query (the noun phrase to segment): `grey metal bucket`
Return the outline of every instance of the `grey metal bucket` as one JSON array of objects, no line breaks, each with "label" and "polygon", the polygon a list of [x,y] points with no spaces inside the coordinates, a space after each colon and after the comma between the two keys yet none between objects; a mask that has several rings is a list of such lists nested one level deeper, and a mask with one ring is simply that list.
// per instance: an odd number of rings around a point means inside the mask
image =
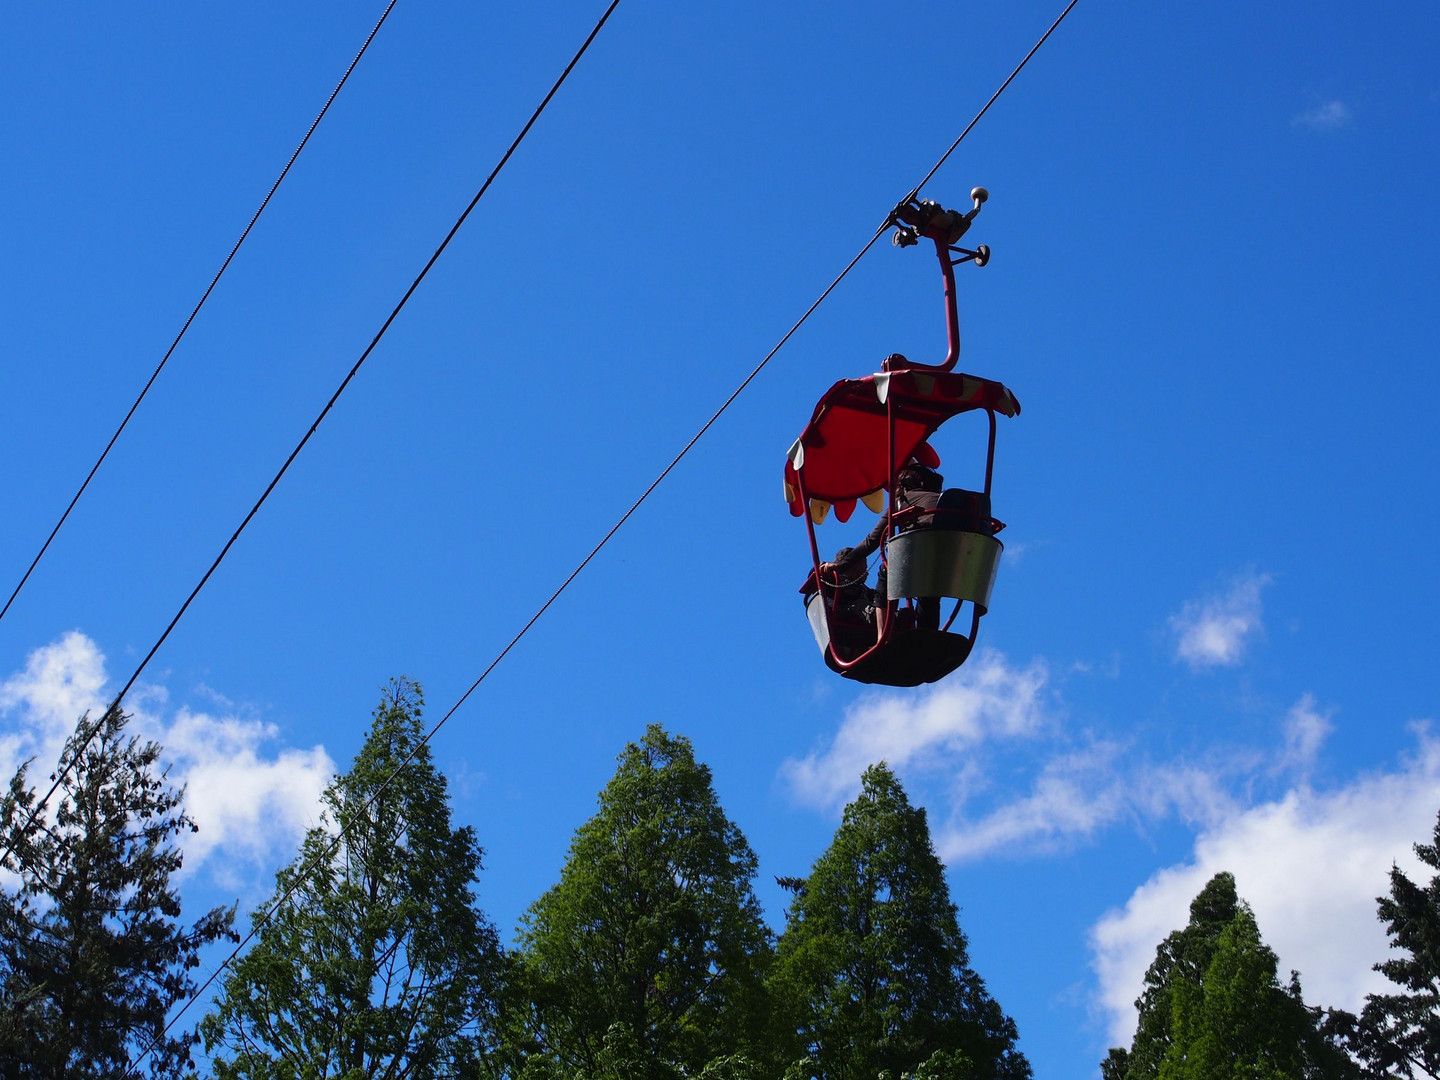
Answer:
[{"label": "grey metal bucket", "polygon": [[888,541],[886,558],[888,599],[941,596],[970,601],[982,610],[987,610],[1003,545],[993,537],[980,533],[937,528],[918,528],[899,534]]},{"label": "grey metal bucket", "polygon": [[822,654],[828,654],[830,643],[830,633],[825,613],[825,605],[821,596],[818,592],[810,598],[806,605],[806,612],[813,634]]}]

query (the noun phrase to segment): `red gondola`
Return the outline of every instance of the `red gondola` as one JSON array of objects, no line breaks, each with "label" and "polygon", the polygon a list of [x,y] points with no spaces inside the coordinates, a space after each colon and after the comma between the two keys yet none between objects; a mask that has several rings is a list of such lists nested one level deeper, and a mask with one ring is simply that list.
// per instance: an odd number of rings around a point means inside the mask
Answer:
[{"label": "red gondola", "polygon": [[[987,612],[1002,545],[995,535],[1004,525],[989,515],[997,415],[1018,416],[1020,404],[1003,384],[954,371],[960,348],[954,267],[971,260],[982,267],[989,259],[989,248],[965,249],[956,246],[989,195],[981,187],[972,190],[973,209],[964,214],[912,199],[895,210],[895,245],[912,246],[923,237],[933,240],[944,278],[949,350],[944,363],[924,366],[897,354],[885,359],[880,373],[836,383],[822,396],[806,428],[790,449],[785,468],[785,496],[792,514],[806,521],[814,567],[801,589],[812,630],[829,668],[859,682],[909,686],[935,681],[962,665],[972,649],[981,617]],[[988,416],[989,432],[983,492],[947,491],[928,507],[896,507],[897,476],[910,461],[934,468],[940,460],[927,441],[943,423],[958,414],[980,410]],[[873,598],[873,617],[860,617],[841,599],[856,583],[821,561],[815,530],[833,508],[837,521],[849,521],[858,501],[887,518],[880,549],[886,592]],[[942,597],[956,600],[944,627],[916,613]],[[972,608],[968,635],[950,631],[965,601]]]}]

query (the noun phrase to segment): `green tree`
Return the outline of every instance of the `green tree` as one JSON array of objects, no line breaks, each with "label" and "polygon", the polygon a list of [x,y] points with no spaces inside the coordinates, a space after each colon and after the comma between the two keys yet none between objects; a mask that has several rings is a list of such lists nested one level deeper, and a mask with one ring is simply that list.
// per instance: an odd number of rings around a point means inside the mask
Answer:
[{"label": "green tree", "polygon": [[667,1078],[710,1070],[713,1076],[744,1076],[748,1066],[734,1055],[769,1053],[764,977],[772,946],[752,886],[758,861],[738,828],[726,817],[713,790],[710,769],[695,761],[690,742],[651,724],[640,743],[626,745],[613,778],[600,793],[598,813],[577,830],[557,884],[536,900],[522,920],[507,1038],[510,1067],[525,1076]]},{"label": "green tree", "polygon": [[1129,1051],[1125,1048],[1110,1048],[1107,1057],[1100,1064],[1102,1080],[1125,1080],[1129,1069]]},{"label": "green tree", "polygon": [[[1440,1077],[1440,873],[1434,874],[1425,886],[1416,885],[1396,866],[1391,867],[1389,896],[1377,897],[1379,919],[1384,923],[1393,948],[1401,953],[1374,966],[1399,988],[1396,993],[1369,995],[1357,1025],[1352,1017],[1339,1022],[1348,1029],[1348,1041],[1373,1077]],[[1424,865],[1440,872],[1440,817],[1436,821],[1431,844],[1416,844],[1414,849]]]},{"label": "green tree", "polygon": [[1353,1061],[1330,1039],[1323,1011],[1304,1004],[1298,975],[1292,971],[1288,987],[1279,983],[1277,957],[1263,942],[1251,908],[1237,897],[1233,876],[1221,872],[1210,881],[1192,903],[1188,927],[1170,934],[1159,948],[1137,1005],[1141,1018],[1130,1050],[1113,1049],[1101,1068],[1105,1080],[1346,1080],[1359,1076]]},{"label": "green tree", "polygon": [[409,1078],[472,1077],[485,1073],[493,1045],[494,1019],[503,962],[496,932],[479,907],[474,890],[483,854],[471,827],[452,828],[446,780],[435,768],[422,738],[420,687],[402,678],[385,690],[365,741],[348,773],[333,780],[323,795],[322,825],[309,831],[296,859],[276,875],[277,910],[260,928],[256,944],[235,964],[201,1030],[218,1080]]},{"label": "green tree", "polygon": [[1138,1013],[1137,1030],[1130,1050],[1114,1049],[1105,1065],[1105,1080],[1157,1080],[1161,1063],[1173,1042],[1173,994],[1176,984],[1198,984],[1211,964],[1221,934],[1236,916],[1240,904],[1233,875],[1223,871],[1212,878],[1191,903],[1188,926],[1169,934],[1157,949],[1156,957],[1146,972],[1141,996],[1135,1002]]},{"label": "green tree", "polygon": [[169,1010],[195,988],[191,976],[201,947],[231,934],[234,909],[215,908],[188,928],[181,925],[179,900],[170,880],[183,864],[175,836],[196,829],[182,809],[183,790],[170,786],[165,769],[157,768],[161,747],[124,734],[129,717],[113,707],[95,724],[83,719],[61,758],[74,764],[62,777],[52,827],[42,817],[26,828],[37,799],[26,778],[28,763],[16,773],[0,806],[0,831],[16,843],[4,866],[19,882],[0,893],[0,1076],[62,1080],[125,1076],[131,1057],[155,1042],[145,1065],[152,1077],[178,1077],[185,1071],[196,1036],[187,1032],[161,1036]]},{"label": "green tree", "polygon": [[1299,1080],[1306,1074],[1304,1044],[1309,1015],[1301,999],[1298,981],[1294,977],[1288,991],[1278,984],[1276,954],[1262,943],[1255,919],[1246,905],[1241,904],[1230,924],[1220,933],[1211,963],[1198,983],[1183,980],[1175,984],[1172,996],[1172,1041],[1160,1066],[1159,1080]]},{"label": "green tree", "polygon": [[741,1053],[714,1058],[697,1072],[686,1072],[676,1065],[657,1062],[641,1048],[633,1030],[625,1024],[616,1023],[606,1032],[592,1068],[563,1068],[547,1058],[532,1058],[519,1070],[522,1080],[632,1080],[639,1077],[661,1076],[681,1080],[687,1077],[697,1080],[774,1080],[773,1073],[748,1055]]},{"label": "green tree", "polygon": [[791,882],[795,894],[779,944],[772,993],[807,1060],[791,1073],[828,1080],[872,1080],[879,1074],[950,1075],[978,1080],[1018,1080],[1031,1076],[1030,1066],[1016,1046],[1016,1029],[970,966],[967,947],[922,808],[912,807],[895,775],[882,763],[865,771],[860,795],[848,806],[834,840],[803,882]]}]

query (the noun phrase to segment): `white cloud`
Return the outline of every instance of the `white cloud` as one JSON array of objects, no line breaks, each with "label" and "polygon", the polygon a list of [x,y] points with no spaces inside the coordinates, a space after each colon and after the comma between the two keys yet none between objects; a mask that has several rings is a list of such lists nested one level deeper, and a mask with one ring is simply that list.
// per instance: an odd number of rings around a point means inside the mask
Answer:
[{"label": "white cloud", "polygon": [[200,831],[184,841],[188,860],[198,862],[220,847],[230,854],[245,854],[259,858],[275,846],[294,840],[318,822],[320,797],[335,771],[334,763],[319,744],[307,750],[284,748],[268,761],[260,751],[279,736],[275,725],[228,717],[217,718],[181,709],[161,739],[168,755],[179,763],[187,788],[186,807]]},{"label": "white cloud", "polygon": [[[258,858],[292,843],[319,818],[319,793],[334,773],[334,764],[322,747],[269,749],[279,735],[274,725],[233,715],[212,715],[180,707],[168,719],[162,715],[167,695],[162,687],[146,687],[126,701],[134,734],[160,742],[174,782],[187,785],[186,808],[200,830],[177,838],[185,851],[187,873],[212,856]],[[25,668],[0,684],[0,715],[8,727],[0,742],[0,777],[7,779],[22,760],[34,757],[31,782],[47,776],[80,715],[88,711],[93,718],[101,714],[107,703],[105,659],[95,643],[77,630],[29,654]]]},{"label": "white cloud", "polygon": [[[937,850],[947,862],[1040,852],[1095,838],[1108,828],[1127,824],[1141,831],[1164,819],[1182,821],[1195,835],[1191,859],[1158,871],[1090,930],[1096,1004],[1116,1045],[1133,1036],[1135,999],[1159,941],[1187,922],[1190,901],[1215,873],[1234,873],[1285,973],[1298,969],[1309,1002],[1354,1009],[1387,983],[1371,967],[1388,955],[1388,942],[1376,915],[1374,898],[1387,890],[1391,863],[1415,873],[1412,844],[1430,837],[1440,803],[1440,738],[1420,729],[1415,751],[1389,770],[1354,777],[1341,787],[1315,788],[1308,779],[1333,729],[1332,715],[1310,694],[1300,695],[1257,746],[1221,745],[1171,761],[1153,761],[1132,743],[1074,727],[1054,683],[1085,673],[1038,660],[1020,667],[992,650],[930,690],[870,693],[848,708],[832,741],[807,756],[785,762],[780,774],[800,800],[830,811],[855,792],[863,767],[883,758],[901,771],[916,802],[929,808]],[[1198,666],[1238,662],[1248,640],[1262,630],[1260,598],[1268,577],[1252,573],[1191,604],[1173,620],[1183,657]]]},{"label": "white cloud", "polygon": [[43,764],[56,760],[66,739],[83,713],[97,708],[105,681],[104,658],[85,635],[71,631],[52,644],[29,654],[24,670],[13,674],[0,685],[0,717],[19,709],[24,713],[21,725],[6,730],[0,741],[0,774],[6,782],[21,762],[34,755]]},{"label": "white cloud", "polygon": [[1126,789],[1107,774],[1119,753],[1118,746],[1103,743],[1049,760],[1034,781],[1030,794],[1004,805],[978,821],[953,820],[937,831],[936,848],[946,862],[969,860],[997,852],[1051,848],[1065,838],[1090,835],[1120,818],[1127,811]]},{"label": "white cloud", "polygon": [[1035,733],[1047,722],[1043,692],[1049,678],[1047,666],[1039,660],[1022,669],[1010,666],[1001,654],[988,650],[933,688],[901,695],[881,692],[867,695],[850,706],[831,745],[804,758],[786,760],[780,772],[800,801],[826,808],[838,806],[858,792],[860,777],[865,768],[883,759],[898,770],[910,765],[932,769],[956,764],[956,758],[989,739],[1021,737]]},{"label": "white cloud", "polygon": [[[959,671],[928,690],[868,693],[848,708],[831,743],[803,758],[786,760],[779,773],[798,801],[830,811],[855,795],[864,768],[883,759],[904,776],[914,798],[930,807],[937,851],[948,862],[976,860],[996,853],[1029,854],[1087,838],[1120,821],[1143,823],[1173,815],[1202,826],[1229,814],[1235,803],[1225,784],[1235,776],[1249,777],[1266,757],[1234,751],[1178,765],[1133,762],[1128,747],[1084,732],[1065,732],[1049,665],[1038,659],[1021,668],[989,649]],[[1011,769],[996,761],[1041,734],[1059,748],[1037,765],[1019,759]],[[967,806],[985,795],[994,808],[979,816],[967,814]],[[1027,793],[1014,791],[1013,778],[1029,776]]]},{"label": "white cloud", "polygon": [[1286,746],[1282,765],[1304,774],[1312,767],[1324,741],[1333,730],[1329,715],[1318,710],[1313,695],[1306,694],[1288,711],[1284,724]]},{"label": "white cloud", "polygon": [[1292,118],[1292,125],[1318,131],[1328,132],[1338,130],[1347,126],[1352,122],[1354,114],[1351,108],[1339,100],[1330,100],[1316,105]]},{"label": "white cloud", "polygon": [[1250,573],[1236,578],[1225,592],[1188,602],[1180,612],[1169,620],[1177,639],[1177,658],[1183,660],[1196,670],[1217,666],[1232,666],[1240,662],[1247,644],[1262,628],[1261,590],[1271,581],[1268,575]]},{"label": "white cloud", "polygon": [[1147,822],[1174,815],[1192,824],[1202,825],[1220,819],[1236,805],[1224,782],[1227,774],[1243,771],[1247,759],[1236,757],[1208,764],[1126,767],[1120,745],[1096,741],[1087,748],[1055,757],[1044,764],[1028,795],[1008,803],[973,822],[956,817],[937,831],[936,848],[947,862],[972,860],[998,853],[1017,854],[1054,849],[1070,841],[1087,838],[1120,821]]},{"label": "white cloud", "polygon": [[[1129,1044],[1136,1023],[1133,1004],[1159,941],[1186,923],[1190,901],[1213,875],[1225,869],[1234,874],[1240,894],[1253,905],[1264,938],[1278,954],[1282,973],[1298,969],[1308,1002],[1355,1009],[1367,994],[1388,985],[1370,966],[1387,956],[1387,939],[1376,917],[1375,897],[1387,891],[1391,862],[1415,875],[1414,843],[1430,838],[1440,800],[1440,742],[1421,731],[1417,750],[1394,771],[1362,776],[1346,786],[1322,793],[1301,785],[1275,800],[1230,812],[1198,834],[1191,862],[1159,871],[1133,893],[1122,909],[1109,912],[1092,928],[1091,945],[1100,1001],[1114,1044]],[[1290,714],[1317,717],[1307,696]]]}]

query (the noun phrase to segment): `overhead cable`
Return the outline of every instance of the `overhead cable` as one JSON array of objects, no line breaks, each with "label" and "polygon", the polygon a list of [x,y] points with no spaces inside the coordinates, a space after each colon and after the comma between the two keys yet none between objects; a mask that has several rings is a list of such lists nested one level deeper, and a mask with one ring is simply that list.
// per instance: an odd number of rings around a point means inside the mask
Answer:
[{"label": "overhead cable", "polygon": [[[620,2],[613,0],[579,50],[573,57],[420,271],[284,462],[119,692],[106,708],[106,713],[118,709],[128,693],[276,487],[369,357],[536,122]],[[98,724],[75,748],[67,760],[62,762],[45,797],[38,802],[18,833],[13,832],[0,856],[0,864],[12,852],[18,836],[29,830],[99,729]]]},{"label": "overhead cable", "polygon": [[[252,927],[202,985],[194,991],[184,1006],[174,1015],[154,1041],[158,1043],[195,1001],[199,1000],[319,864],[333,854],[344,841],[355,822],[361,820],[392,783],[468,699],[642,505],[841,282],[894,221],[888,216],[865,244],[766,355],[707,420],[499,652],[450,708],[413,746],[330,841],[328,845],[301,868],[289,887],[263,911],[252,917]],[[960,135],[911,194],[911,197],[930,179],[1079,0],[1070,3]],[[143,1053],[126,1075],[132,1074]]]},{"label": "overhead cable", "polygon": [[185,321],[65,509],[0,611],[0,621],[5,616],[119,438],[226,271],[310,139],[395,6],[397,0],[390,1],[285,165]]}]

